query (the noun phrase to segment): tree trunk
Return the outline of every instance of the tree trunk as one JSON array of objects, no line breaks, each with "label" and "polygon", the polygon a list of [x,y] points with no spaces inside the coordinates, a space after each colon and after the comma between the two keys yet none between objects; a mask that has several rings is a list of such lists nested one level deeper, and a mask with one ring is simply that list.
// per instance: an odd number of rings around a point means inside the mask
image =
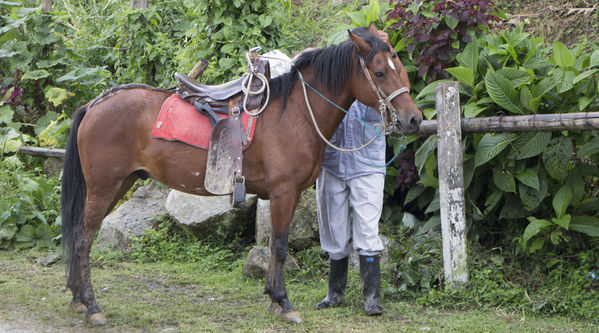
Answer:
[{"label": "tree trunk", "polygon": [[130,2],[131,8],[148,8],[148,0],[131,0]]}]

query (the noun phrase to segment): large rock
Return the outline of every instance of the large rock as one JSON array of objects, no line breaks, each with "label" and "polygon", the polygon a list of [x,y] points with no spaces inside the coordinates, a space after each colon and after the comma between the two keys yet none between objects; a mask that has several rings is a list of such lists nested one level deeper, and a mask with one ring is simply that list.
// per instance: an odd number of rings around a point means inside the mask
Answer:
[{"label": "large rock", "polygon": [[266,200],[258,199],[257,203],[256,216],[256,242],[258,246],[268,246],[271,230],[270,205],[270,201]]},{"label": "large rock", "polygon": [[[318,223],[316,201],[316,192],[312,189],[308,189],[302,193],[297,207],[291,222],[289,234],[289,247],[295,250],[302,250],[311,247],[318,238]],[[268,245],[272,228],[271,224],[270,209],[270,201],[266,200],[258,200],[256,215],[256,241],[258,245]]]},{"label": "large rock", "polygon": [[165,204],[169,215],[184,229],[190,232],[200,238],[208,236],[215,236],[229,238],[241,233],[251,232],[254,226],[257,196],[249,196],[244,207],[237,209],[230,206],[230,196],[199,196],[172,190],[169,194]]},{"label": "large rock", "polygon": [[168,189],[153,182],[146,187],[142,187],[135,191],[131,199],[127,201],[104,219],[98,236],[98,240],[94,246],[101,249],[122,250],[126,250],[132,242],[132,238],[141,236],[147,228],[155,226],[158,220],[167,213],[165,205],[165,201],[168,194]]},{"label": "large rock", "polygon": [[62,171],[64,162],[63,161],[63,160],[58,158],[48,157],[45,161],[43,167],[43,172],[46,176],[51,177],[59,177]]},{"label": "large rock", "polygon": [[[249,252],[243,267],[243,271],[246,275],[254,277],[265,277],[268,267],[268,263],[270,255],[270,249],[266,246],[256,246],[249,251]],[[298,266],[295,259],[289,254],[287,254],[286,263],[286,269],[289,271],[295,271],[300,270]]]},{"label": "large rock", "polygon": [[249,276],[256,277],[264,277],[266,272],[268,268],[268,262],[270,254],[269,248],[264,246],[256,246],[249,251],[248,255],[244,264],[243,269],[244,274]]}]

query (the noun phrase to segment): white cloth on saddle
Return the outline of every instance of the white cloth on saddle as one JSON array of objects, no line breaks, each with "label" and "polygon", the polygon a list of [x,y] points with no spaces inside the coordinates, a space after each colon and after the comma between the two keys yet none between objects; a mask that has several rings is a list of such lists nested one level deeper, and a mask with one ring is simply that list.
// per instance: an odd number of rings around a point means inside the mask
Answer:
[{"label": "white cloth on saddle", "polygon": [[262,56],[269,61],[270,69],[270,77],[274,78],[290,71],[292,64],[292,59],[285,54],[279,50],[275,49],[263,54]]}]

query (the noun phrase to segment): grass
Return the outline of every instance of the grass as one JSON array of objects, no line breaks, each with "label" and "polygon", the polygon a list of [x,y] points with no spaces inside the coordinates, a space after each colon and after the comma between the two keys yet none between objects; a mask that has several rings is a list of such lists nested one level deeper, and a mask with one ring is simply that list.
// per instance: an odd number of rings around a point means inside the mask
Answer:
[{"label": "grass", "polygon": [[36,258],[45,255],[37,252],[18,252],[0,251],[0,323],[11,323],[23,329],[69,332],[91,331],[143,332],[251,331],[396,332],[430,331],[435,332],[506,332],[510,331],[525,332],[547,331],[562,332],[593,332],[599,329],[596,324],[559,316],[546,317],[515,313],[506,313],[503,309],[455,311],[437,307],[426,307],[410,302],[385,300],[386,314],[374,318],[363,315],[358,274],[351,272],[346,306],[324,311],[316,311],[313,305],[326,294],[326,281],[288,279],[288,290],[292,303],[300,312],[305,321],[304,325],[288,325],[268,313],[269,298],[262,294],[265,280],[249,278],[243,275],[241,259],[232,264],[233,270],[223,269],[200,273],[201,269],[194,264],[161,262],[143,264],[118,260],[118,258],[95,255],[92,261],[92,276],[96,298],[109,321],[107,327],[94,327],[85,322],[83,314],[74,314],[67,309],[72,295],[64,289],[64,267],[59,264],[47,268],[35,263]]}]

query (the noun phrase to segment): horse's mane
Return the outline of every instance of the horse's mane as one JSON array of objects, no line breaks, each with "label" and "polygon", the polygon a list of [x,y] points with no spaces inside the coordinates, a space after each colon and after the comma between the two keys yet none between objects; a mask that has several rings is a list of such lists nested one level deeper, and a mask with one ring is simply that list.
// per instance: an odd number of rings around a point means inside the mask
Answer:
[{"label": "horse's mane", "polygon": [[[325,88],[334,95],[338,94],[341,89],[346,85],[350,74],[349,72],[353,60],[355,64],[356,73],[360,70],[359,61],[355,47],[351,41],[347,41],[341,44],[321,49],[311,50],[302,52],[294,61],[290,72],[269,80],[270,90],[270,100],[272,101],[280,97],[282,98],[281,111],[286,107],[288,97],[295,83],[298,79],[298,72],[310,66],[313,66],[315,85],[321,89]],[[384,51],[390,51],[386,43],[379,39],[377,35],[370,33],[366,27],[360,27],[351,31],[369,43],[372,47],[365,60],[367,66],[377,52]]]}]

